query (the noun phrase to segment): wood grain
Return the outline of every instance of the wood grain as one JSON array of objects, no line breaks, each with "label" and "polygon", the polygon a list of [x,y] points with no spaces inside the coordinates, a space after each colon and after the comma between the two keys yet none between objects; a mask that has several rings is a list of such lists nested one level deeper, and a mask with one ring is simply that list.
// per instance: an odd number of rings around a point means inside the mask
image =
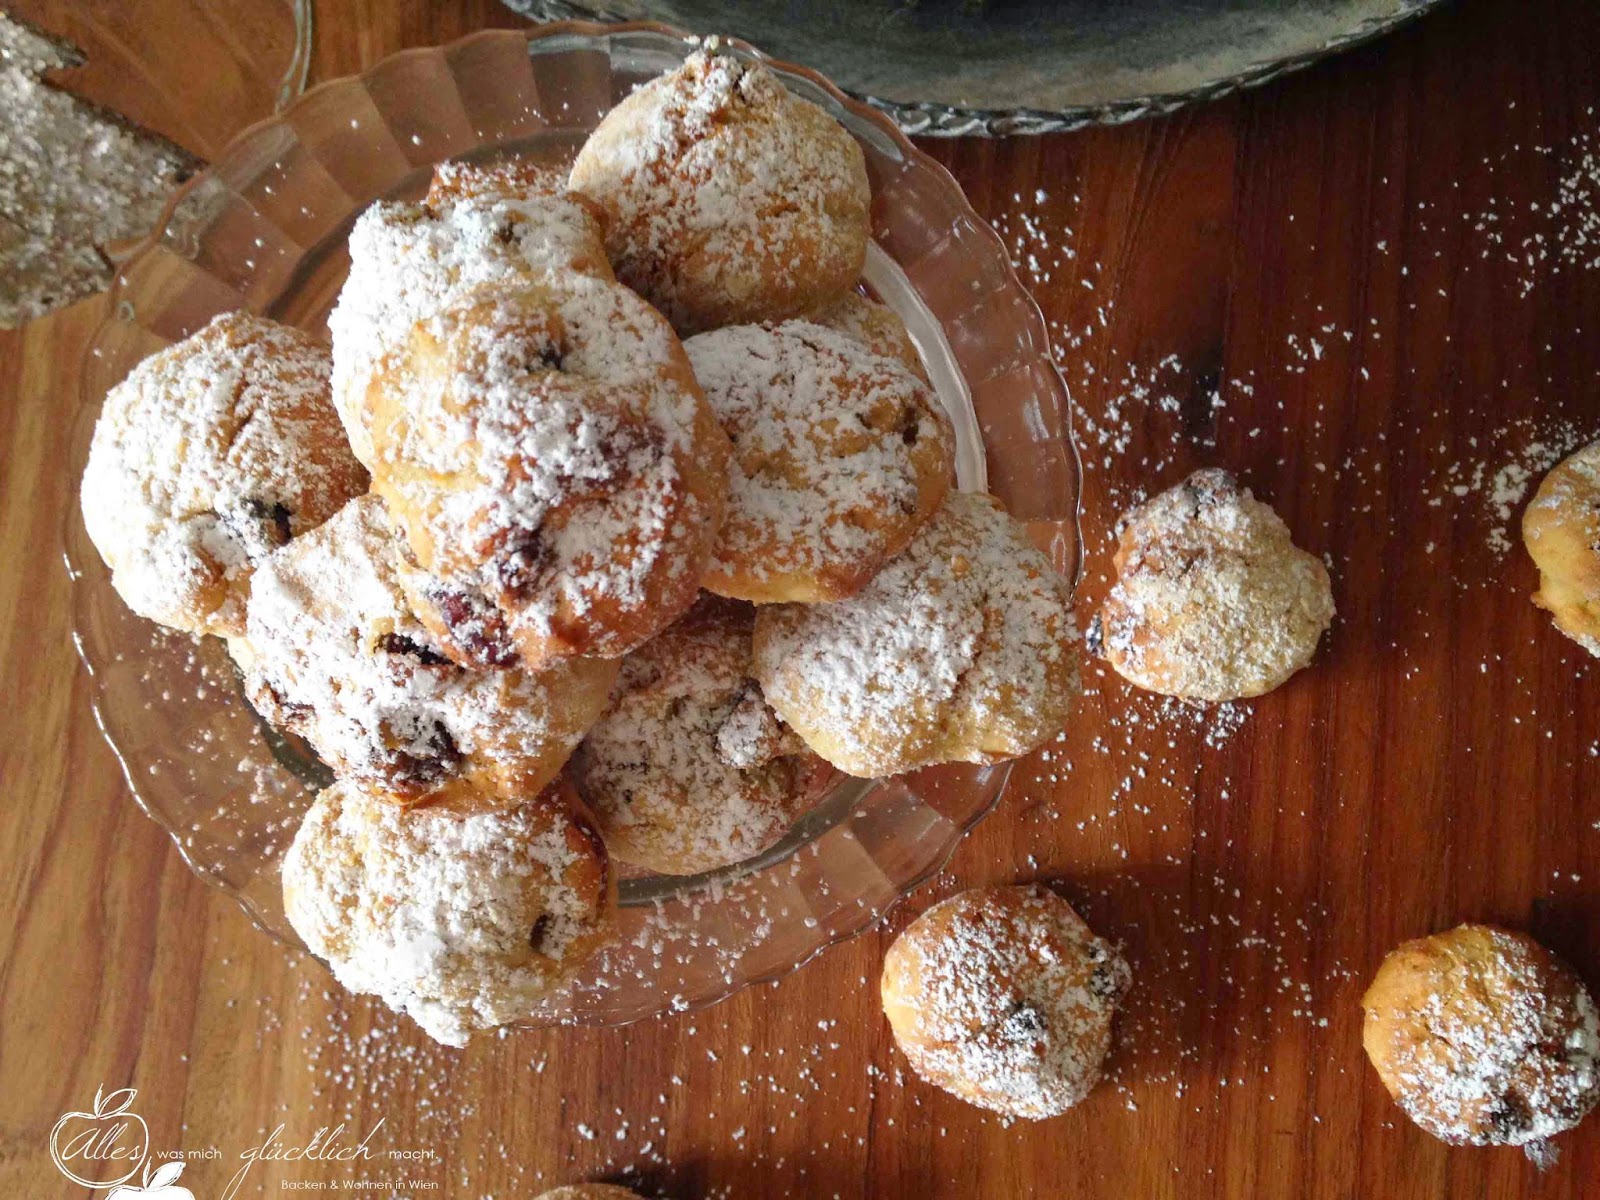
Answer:
[{"label": "wood grain", "polygon": [[[241,1152],[282,1122],[291,1138],[346,1120],[380,1147],[432,1150],[437,1159],[372,1167],[362,1177],[428,1179],[454,1197],[529,1195],[561,1181],[623,1175],[667,1197],[1575,1197],[1600,1195],[1600,1120],[1560,1139],[1561,1161],[1542,1176],[1514,1150],[1447,1149],[1409,1125],[1389,1101],[1361,1056],[1359,996],[1383,952],[1399,940],[1471,918],[1529,928],[1600,985],[1600,673],[1527,602],[1535,577],[1520,549],[1492,550],[1488,534],[1506,523],[1481,491],[1453,492],[1481,464],[1489,480],[1537,440],[1600,436],[1600,275],[1575,263],[1517,264],[1506,253],[1561,222],[1540,208],[1558,191],[1564,150],[1596,131],[1600,14],[1587,0],[1472,0],[1383,43],[1264,90],[1161,121],[1041,140],[931,144],[1034,272],[1082,418],[1100,425],[1120,399],[1122,450],[1084,426],[1088,560],[1084,612],[1103,591],[1108,531],[1122,505],[1202,464],[1231,466],[1333,567],[1340,618],[1316,666],[1235,716],[1183,714],[1088,670],[1089,693],[1065,741],[1020,766],[1003,804],[882,930],[835,949],[791,978],[707,1010],[621,1030],[524,1033],[458,1053],[429,1048],[410,1026],[338,991],[314,961],[290,958],[188,873],[161,833],[135,809],[90,717],[70,640],[56,536],[77,484],[63,468],[78,364],[101,312],[90,302],[0,339],[0,671],[4,671],[0,835],[0,1186],[14,1194],[83,1196],[52,1169],[46,1146],[54,1120],[104,1087],[135,1086],[156,1146],[220,1149],[218,1162],[192,1161],[182,1180],[202,1199],[221,1195]],[[1124,939],[1138,976],[1108,1083],[1068,1117],[1011,1127],[906,1078],[874,999],[886,939],[934,898],[982,881],[1056,879],[1099,929]],[[488,0],[450,6],[321,3],[313,79],[359,70],[390,52],[510,19]],[[283,1181],[347,1178],[349,1167],[263,1163],[237,1194],[280,1193]],[[205,69],[183,75],[182,109],[215,117]],[[1155,376],[1142,400],[1126,384]]]}]

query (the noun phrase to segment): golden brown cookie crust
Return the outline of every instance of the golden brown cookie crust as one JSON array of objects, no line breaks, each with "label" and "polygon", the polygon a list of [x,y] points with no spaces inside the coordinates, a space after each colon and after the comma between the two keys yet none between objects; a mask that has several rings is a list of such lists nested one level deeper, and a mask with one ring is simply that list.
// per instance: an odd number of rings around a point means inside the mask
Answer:
[{"label": "golden brown cookie crust", "polygon": [[822,757],[852,776],[875,778],[945,762],[993,763],[1025,754],[1059,731],[1068,717],[1078,681],[1070,586],[993,496],[953,491],[931,522],[854,598],[827,605],[773,605],[757,610],[754,670],[773,709]]}]

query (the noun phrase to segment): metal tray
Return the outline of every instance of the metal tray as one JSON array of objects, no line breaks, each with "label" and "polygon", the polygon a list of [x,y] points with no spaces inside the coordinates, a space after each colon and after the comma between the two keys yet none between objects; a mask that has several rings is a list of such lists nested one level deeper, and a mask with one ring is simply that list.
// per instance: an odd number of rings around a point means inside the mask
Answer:
[{"label": "metal tray", "polygon": [[736,35],[776,56],[814,66],[847,90],[887,112],[908,133],[946,136],[1052,132],[1136,119],[1260,83],[1385,33],[1441,4],[1443,0],[602,0],[504,0],[509,8],[537,20],[589,17],[663,21],[694,32]]}]

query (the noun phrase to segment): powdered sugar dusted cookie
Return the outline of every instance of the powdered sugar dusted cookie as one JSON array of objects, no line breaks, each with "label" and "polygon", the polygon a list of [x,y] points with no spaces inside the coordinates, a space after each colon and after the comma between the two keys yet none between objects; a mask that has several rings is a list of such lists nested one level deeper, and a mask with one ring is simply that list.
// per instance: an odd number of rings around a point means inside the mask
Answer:
[{"label": "powdered sugar dusted cookie", "polygon": [[218,316],[197,333],[145,359],[105,397],[81,485],[82,510],[89,535],[112,572],[112,584],[135,613],[189,632],[228,635],[242,633],[251,573],[266,554],[319,524],[366,487],[366,474],[351,454],[329,399],[329,350],[306,333],[240,311]]},{"label": "powdered sugar dusted cookie", "polygon": [[328,323],[333,339],[332,395],[357,457],[371,465],[371,445],[365,428],[367,395],[388,354],[406,346],[418,321],[431,320],[464,293],[485,284],[574,275],[612,281],[595,208],[585,199],[567,193],[558,174],[514,158],[486,166],[444,164],[438,168],[427,199],[419,204],[379,202],[359,216],[349,238],[350,271]]},{"label": "powdered sugar dusted cookie", "polygon": [[990,763],[1027,753],[1059,730],[1066,721],[1077,683],[1070,587],[992,496],[956,492],[902,553],[855,597],[832,604],[771,606],[758,611],[754,648],[755,672],[770,705],[822,757],[851,775],[874,778],[948,761]]},{"label": "powdered sugar dusted cookie", "polygon": [[1128,514],[1114,560],[1118,577],[1090,632],[1090,643],[1124,678],[1148,690],[1197,702],[1218,702],[1260,695],[1275,688],[1309,664],[1335,613],[1327,569],[1317,557],[1295,546],[1283,521],[1224,470],[1202,470]]},{"label": "powdered sugar dusted cookie", "polygon": [[792,94],[765,66],[724,53],[699,51],[678,68],[638,88],[605,117],[582,148],[571,170],[570,187],[596,201],[604,211],[606,247],[620,279],[652,301],[685,335],[728,325],[786,318],[815,310],[852,286],[863,268],[869,229],[870,191],[863,154],[849,134],[822,109]]},{"label": "powdered sugar dusted cookie", "polygon": [[399,805],[426,804],[461,810],[520,804],[550,782],[604,706],[617,666],[597,660],[578,660],[536,675],[519,667],[472,669],[455,664],[410,611],[400,581],[403,544],[389,523],[380,498],[361,496],[318,529],[277,552],[258,569],[249,607],[246,639],[233,645],[252,701],[267,719],[303,737],[341,778]]},{"label": "powdered sugar dusted cookie", "polygon": [[383,496],[422,568],[439,582],[412,599],[448,653],[465,664],[504,663],[514,656],[536,670],[577,655],[619,657],[670,624],[693,603],[721,527],[727,486],[728,441],[705,402],[677,338],[664,319],[630,290],[608,281],[572,275],[468,291],[416,327],[374,380],[363,404],[362,424],[369,432],[374,491]]},{"label": "powdered sugar dusted cookie", "polygon": [[791,321],[772,326],[737,326],[695,336],[684,345],[708,401],[733,444],[728,515],[703,585],[720,594],[760,603],[833,601],[855,594],[904,546],[944,500],[953,476],[954,436],[929,387],[896,360],[879,356],[849,337],[809,322]]},{"label": "powdered sugar dusted cookie", "polygon": [[1464,925],[1452,930],[1404,943],[1386,957],[1364,998],[1363,1044],[1384,1085],[1410,1118],[1432,1135],[1451,1143],[1527,1145],[1574,1127],[1600,1100],[1600,1018],[1585,986],[1567,965],[1528,936],[1482,925]]},{"label": "powdered sugar dusted cookie", "polygon": [[282,866],[285,911],[311,952],[326,960],[342,985],[354,992],[376,994],[395,1010],[409,1014],[433,1039],[463,1046],[471,1035],[527,1016],[542,997],[567,980],[610,934],[616,893],[602,842],[564,782],[510,809],[462,817],[436,809],[401,810],[345,780],[322,792],[308,812]]},{"label": "powdered sugar dusted cookie", "polygon": [[848,291],[808,318],[818,324],[843,334],[881,356],[897,360],[919,377],[926,380],[926,371],[920,354],[905,324],[893,309],[856,291]]},{"label": "powdered sugar dusted cookie", "polygon": [[1548,611],[1559,629],[1594,655],[1600,655],[1600,441],[1577,451],[1549,472],[1523,517],[1524,544],[1540,571],[1540,587],[1533,602]]},{"label": "powdered sugar dusted cookie", "polygon": [[1027,885],[969,890],[930,908],[896,939],[885,958],[881,982],[882,1003],[899,1046],[921,1078],[971,1103],[1009,1116],[1037,1119],[1058,1115],[1084,1099],[1098,1081],[1110,1043],[1113,1014],[1130,981],[1129,969],[1113,946],[1096,937],[1066,901],[1042,886]]},{"label": "powdered sugar dusted cookie", "polygon": [[626,658],[610,705],[574,755],[571,775],[595,814],[615,858],[666,874],[692,874],[741,862],[772,846],[817,798],[833,772],[767,706],[750,668],[754,612],[742,604],[707,596],[686,618]]}]

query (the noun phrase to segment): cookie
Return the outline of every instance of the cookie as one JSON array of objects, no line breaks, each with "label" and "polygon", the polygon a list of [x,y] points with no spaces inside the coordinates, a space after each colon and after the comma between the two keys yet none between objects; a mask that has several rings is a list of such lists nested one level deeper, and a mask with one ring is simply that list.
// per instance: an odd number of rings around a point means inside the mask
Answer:
[{"label": "cookie", "polygon": [[1534,598],[1535,604],[1549,612],[1557,628],[1593,655],[1600,655],[1600,441],[1576,451],[1547,475],[1523,516],[1524,545],[1540,571],[1540,587]]},{"label": "cookie", "polygon": [[286,915],[309,949],[329,964],[340,983],[353,992],[379,995],[388,1006],[412,1017],[432,1038],[449,1045],[464,1045],[472,1035],[527,1017],[543,997],[566,981],[611,936],[616,889],[601,840],[565,782],[510,809],[461,816],[438,809],[402,810],[344,780],[318,795],[286,855],[282,871]]},{"label": "cookie", "polygon": [[753,857],[774,844],[819,796],[833,773],[767,706],[750,667],[754,613],[745,606],[709,596],[677,624],[625,659],[609,706],[574,755],[571,776],[595,815],[616,859],[664,874],[687,875],[731,865]]},{"label": "cookie", "polygon": [[992,496],[956,491],[904,551],[855,597],[832,604],[767,606],[757,611],[753,669],[772,708],[823,758],[850,775],[875,778],[945,762],[992,763],[1027,753],[1058,732],[1068,718],[1077,680],[1070,586]]},{"label": "cookie", "polygon": [[816,310],[852,287],[862,270],[869,233],[870,190],[862,152],[847,132],[821,108],[794,95],[764,65],[726,53],[700,50],[678,68],[638,88],[608,113],[581,148],[570,173],[570,186],[603,209],[606,249],[620,279],[655,304],[685,336],[723,326],[784,319]]},{"label": "cookie", "polygon": [[1572,969],[1528,936],[1482,925],[1465,925],[1403,944],[1386,957],[1364,997],[1363,1045],[1383,1084],[1407,1115],[1427,1132],[1449,1143],[1480,1145],[1526,1145],[1574,1127],[1600,1101],[1600,1019],[1589,993]]},{"label": "cookie", "polygon": [[1095,935],[1066,901],[1041,885],[975,888],[933,906],[900,934],[885,956],[880,988],[883,1006],[900,1049],[921,1078],[975,1105],[1009,1116],[1036,1120],[1056,1116],[1080,1102],[1096,1085],[1111,1042],[1113,1015],[1131,980],[1129,969],[1114,947]]},{"label": "cookie", "polygon": [[1090,645],[1123,677],[1144,689],[1198,703],[1229,701],[1268,693],[1310,663],[1335,611],[1328,573],[1320,559],[1294,545],[1284,522],[1225,471],[1202,470],[1133,511],[1125,520],[1114,559],[1116,581],[1090,629]]},{"label": "cookie", "polygon": [[605,705],[617,665],[599,660],[576,660],[539,674],[518,667],[466,668],[451,660],[411,611],[399,579],[405,549],[377,496],[355,499],[323,526],[278,551],[259,567],[248,611],[246,636],[233,644],[251,700],[268,720],[304,738],[337,775],[400,806],[427,805],[465,811],[516,805],[535,795],[553,779]]},{"label": "cookie", "polygon": [[414,328],[403,352],[391,356],[364,401],[362,424],[369,430],[374,491],[384,498],[422,568],[439,583],[413,596],[414,605],[450,655],[471,666],[504,663],[513,654],[534,670],[577,656],[620,657],[675,621],[693,603],[724,519],[729,444],[703,397],[676,336],[659,314],[621,285],[574,275],[469,291]]},{"label": "cookie", "polygon": [[897,360],[879,356],[847,336],[809,322],[791,321],[769,326],[736,326],[691,337],[684,346],[710,405],[732,443],[728,514],[703,586],[719,594],[760,603],[833,601],[855,595],[905,546],[942,503],[953,479],[954,434],[931,389]]},{"label": "cookie", "polygon": [[113,587],[134,612],[170,627],[199,634],[237,635],[243,632],[251,574],[264,558],[292,538],[314,528],[367,488],[366,473],[351,454],[329,398],[329,349],[305,333],[245,312],[220,314],[195,334],[147,358],[109,392],[97,423],[80,491],[86,530],[112,572]]},{"label": "cookie", "polygon": [[379,202],[363,211],[349,237],[350,270],[328,322],[333,341],[332,394],[353,450],[361,461],[371,466],[372,451],[365,425],[367,398],[389,355],[406,347],[418,322],[430,321],[464,293],[484,285],[573,276],[612,281],[596,209],[589,202],[566,191],[558,175],[516,159],[485,167],[446,164],[438,168],[427,199],[420,203]]}]

